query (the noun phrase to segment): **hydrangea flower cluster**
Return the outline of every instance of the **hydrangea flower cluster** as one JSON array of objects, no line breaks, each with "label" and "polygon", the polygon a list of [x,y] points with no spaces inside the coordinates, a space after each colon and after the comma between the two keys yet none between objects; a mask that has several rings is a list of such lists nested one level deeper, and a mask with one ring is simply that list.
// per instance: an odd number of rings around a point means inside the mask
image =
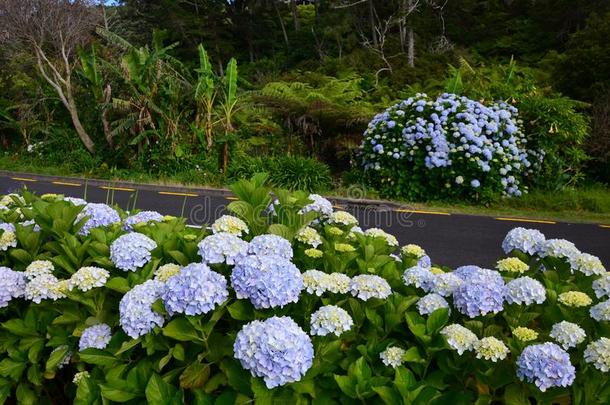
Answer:
[{"label": "hydrangea flower cluster", "polygon": [[39,276],[47,274],[52,274],[54,267],[50,261],[46,260],[37,260],[32,262],[26,267],[25,272],[25,276],[29,281]]},{"label": "hydrangea flower cluster", "polygon": [[383,238],[389,246],[394,247],[399,245],[398,240],[392,235],[378,228],[370,228],[365,231],[364,230],[364,235],[372,237],[381,238]]},{"label": "hydrangea flower cluster", "polygon": [[167,311],[170,316],[176,313],[182,313],[186,315],[195,315],[206,314],[227,300],[229,294],[227,288],[227,282],[224,276],[211,270],[206,264],[200,263],[191,263],[183,268],[176,274],[169,278],[165,284],[165,288],[162,294],[162,299],[165,305]]},{"label": "hydrangea flower cluster", "polygon": [[592,304],[592,299],[586,294],[582,292],[578,291],[570,291],[559,294],[558,298],[558,302],[569,307],[583,307],[588,306]]},{"label": "hydrangea flower cluster", "polygon": [[90,377],[90,375],[88,371],[83,371],[75,373],[75,374],[72,381],[74,384],[78,385],[82,382],[83,382]]},{"label": "hydrangea flower cluster", "polygon": [[372,298],[385,299],[392,293],[391,287],[384,278],[374,275],[361,274],[352,278],[350,284],[350,290],[352,295],[364,301],[366,301]]},{"label": "hydrangea flower cluster", "polygon": [[[465,97],[445,93],[433,101],[424,94],[419,94],[390,107],[373,118],[365,132],[358,152],[364,169],[375,173],[371,176],[380,184],[387,186],[389,192],[407,197],[427,198],[426,190],[433,188],[441,193],[438,197],[461,195],[471,196],[482,188],[510,196],[520,196],[525,189],[521,185],[524,176],[532,172],[539,159],[536,153],[530,153],[526,148],[526,139],[520,127],[517,108],[505,103],[494,104],[487,106]],[[420,184],[422,179],[426,179],[426,183],[408,190],[399,190],[395,185],[397,174],[404,178],[403,184]],[[429,184],[429,178],[438,178],[438,184]]]},{"label": "hydrangea flower cluster", "polygon": [[224,263],[231,265],[235,264],[239,259],[247,255],[248,249],[248,243],[241,239],[237,236],[226,232],[221,232],[209,236],[205,238],[198,244],[199,254],[205,263],[210,264],[215,264]]},{"label": "hydrangea flower cluster", "polygon": [[109,325],[101,323],[89,327],[83,330],[82,334],[79,341],[79,352],[88,348],[105,349],[110,341],[111,339],[111,329]]},{"label": "hydrangea flower cluster", "polygon": [[418,245],[414,244],[407,244],[401,248],[401,253],[406,256],[411,256],[417,259],[421,258],[426,255],[426,253],[424,249]]},{"label": "hydrangea flower cluster", "polygon": [[161,282],[165,282],[171,277],[179,272],[183,268],[177,264],[171,263],[167,264],[163,265],[156,269],[154,273],[154,279]]},{"label": "hydrangea flower cluster", "polygon": [[516,250],[532,255],[538,253],[539,248],[546,240],[545,236],[540,231],[533,229],[528,229],[520,227],[516,227],[507,233],[502,243],[502,248],[507,255],[514,250]]},{"label": "hydrangea flower cluster", "polygon": [[214,222],[211,227],[213,233],[217,233],[226,232],[235,235],[239,237],[243,236],[249,233],[249,229],[246,223],[242,220],[234,216],[227,215],[223,215]]},{"label": "hydrangea flower cluster", "polygon": [[314,353],[311,341],[305,332],[289,317],[274,317],[261,321],[255,320],[245,325],[237,334],[234,345],[234,356],[246,370],[250,371],[253,376],[262,377],[266,385],[269,389],[289,383],[299,381],[312,365]]},{"label": "hydrangea flower cluster", "polygon": [[280,236],[271,234],[257,235],[251,240],[248,249],[248,254],[259,255],[269,255],[281,257],[288,260],[292,259],[293,251],[289,241]]},{"label": "hydrangea flower cluster", "polygon": [[598,321],[610,321],[610,300],[609,300],[598,303],[590,308],[590,316],[594,319]]},{"label": "hydrangea flower cluster", "polygon": [[12,299],[23,297],[25,293],[26,279],[23,272],[17,272],[7,267],[0,266],[0,308],[6,307]]},{"label": "hydrangea flower cluster", "polygon": [[63,200],[64,201],[68,202],[76,206],[80,206],[87,205],[87,201],[81,198],[66,196],[68,197],[64,197]]},{"label": "hydrangea flower cluster", "polygon": [[142,211],[137,213],[126,218],[123,224],[123,229],[129,231],[133,231],[135,224],[145,224],[152,221],[157,222],[162,222],[164,217],[159,213],[155,211]]},{"label": "hydrangea flower cluster", "polygon": [[316,212],[324,216],[330,216],[333,212],[333,207],[331,202],[325,198],[317,194],[310,194],[308,197],[312,202],[301,209],[300,213],[304,214],[308,212]]},{"label": "hydrangea flower cluster", "polygon": [[548,239],[540,244],[538,247],[538,255],[541,257],[546,257],[563,258],[569,261],[573,260],[581,253],[572,242],[568,241],[564,239]]},{"label": "hydrangea flower cluster", "polygon": [[79,235],[88,235],[91,229],[99,227],[109,226],[115,223],[119,223],[121,220],[118,212],[108,205],[99,203],[86,203],[85,208],[77,215],[76,221],[79,221],[88,216],[88,219],[79,231]]},{"label": "hydrangea flower cluster", "polygon": [[499,260],[497,263],[497,269],[501,272],[511,273],[522,274],[529,270],[529,266],[517,257],[509,257]]},{"label": "hydrangea flower cluster", "polygon": [[533,383],[543,392],[550,388],[557,387],[565,387],[569,386],[574,382],[575,376],[575,369],[570,360],[569,354],[554,343],[546,343],[527,346],[520,355],[517,360],[517,375],[520,379]]},{"label": "hydrangea flower cluster", "polygon": [[145,235],[136,232],[132,232],[121,236],[114,241],[110,247],[110,258],[116,267],[125,271],[135,271],[150,261],[151,257],[151,251],[157,247],[156,242]]},{"label": "hydrangea flower cluster", "polygon": [[54,301],[66,297],[66,285],[51,274],[43,274],[28,281],[25,287],[25,298],[37,304],[38,304],[43,300],[50,299]]},{"label": "hydrangea flower cluster", "polygon": [[314,259],[323,257],[324,253],[321,250],[313,248],[309,248],[311,249],[307,249],[304,251],[305,255],[311,258],[315,258]]},{"label": "hydrangea flower cluster", "polygon": [[482,359],[494,362],[505,359],[508,355],[509,351],[508,347],[500,340],[494,337],[485,337],[474,343],[474,348],[476,355],[477,359]]},{"label": "hydrangea flower cluster", "polygon": [[605,274],[592,282],[592,287],[595,293],[597,298],[601,298],[606,296],[610,298],[610,274]]},{"label": "hydrangea flower cluster", "polygon": [[512,330],[512,333],[514,337],[523,342],[525,342],[532,341],[537,339],[539,334],[535,331],[529,328],[520,326]]},{"label": "hydrangea flower cluster", "polygon": [[420,298],[417,303],[417,307],[419,314],[423,316],[428,315],[438,309],[445,308],[449,308],[449,304],[441,295],[434,293],[430,293]]},{"label": "hydrangea flower cluster", "polygon": [[447,342],[451,348],[457,351],[460,356],[466,351],[474,350],[475,345],[479,340],[475,334],[464,326],[457,324],[452,324],[445,327],[441,330],[441,334],[446,338]]},{"label": "hydrangea flower cluster", "polygon": [[6,251],[10,248],[13,248],[17,246],[17,240],[15,232],[15,228],[13,224],[7,223],[0,223],[0,251]]},{"label": "hydrangea flower cluster", "polygon": [[85,292],[93,288],[104,286],[110,275],[107,270],[97,267],[88,266],[86,267],[82,267],[69,278],[68,283],[68,289],[72,290],[75,288]]},{"label": "hydrangea flower cluster", "polygon": [[295,236],[296,240],[303,243],[311,246],[315,248],[322,244],[322,240],[320,235],[316,229],[309,227],[305,227],[299,231]]},{"label": "hydrangea flower cluster", "polygon": [[330,214],[328,220],[329,224],[335,224],[347,226],[354,226],[358,225],[358,220],[351,214],[347,212],[343,211],[335,211]]},{"label": "hydrangea flower cluster", "polygon": [[506,284],[506,301],[511,304],[526,305],[531,305],[535,303],[542,304],[546,298],[546,291],[543,285],[539,281],[527,276],[512,280]]},{"label": "hydrangea flower cluster", "polygon": [[603,372],[610,372],[610,339],[603,337],[599,339],[590,343],[586,348],[584,352],[584,358],[586,362],[591,364],[597,369]]},{"label": "hydrangea flower cluster", "polygon": [[557,342],[566,350],[570,348],[575,347],[584,341],[586,337],[586,333],[581,327],[576,324],[569,322],[565,321],[561,321],[561,322],[554,324],[550,333],[549,336]]},{"label": "hydrangea flower cluster", "polygon": [[279,256],[256,255],[245,257],[236,264],[231,273],[231,283],[236,293],[237,298],[248,298],[256,309],[282,307],[289,303],[298,301],[300,293],[303,288],[303,280],[300,272],[297,267],[288,260]]},{"label": "hydrangea flower cluster", "polygon": [[406,352],[404,349],[398,347],[392,346],[386,349],[380,353],[380,358],[385,366],[396,368],[399,367],[403,362],[403,357]]},{"label": "hydrangea flower cluster", "polygon": [[162,315],[152,310],[151,305],[160,298],[164,288],[164,284],[157,280],[148,280],[141,284],[137,285],[125,294],[122,298],[119,305],[120,325],[127,335],[135,339],[150,332],[156,326],[163,326],[164,320]]},{"label": "hydrangea flower cluster", "polygon": [[432,281],[429,285],[430,287],[430,291],[440,295],[446,297],[452,296],[456,288],[457,288],[465,282],[461,278],[456,275],[452,273],[445,273],[435,274],[430,271],[433,275]]},{"label": "hydrangea flower cluster", "polygon": [[350,290],[351,278],[345,274],[336,272],[329,274],[315,269],[313,270],[308,270],[302,274],[303,279],[304,289],[310,294],[314,294],[321,297],[324,293],[328,292],[336,294],[347,294]]},{"label": "hydrangea flower cluster", "polygon": [[601,261],[598,257],[587,253],[579,253],[569,258],[570,265],[573,270],[581,272],[587,276],[598,275],[602,275],[606,274],[606,270]]},{"label": "hydrangea flower cluster", "polygon": [[332,333],[338,336],[345,332],[350,330],[353,325],[353,321],[349,314],[343,309],[337,306],[331,305],[327,305],[322,307],[311,315],[311,320],[310,324],[311,328],[311,335],[325,336]]},{"label": "hydrangea flower cluster", "polygon": [[406,285],[416,287],[428,292],[432,290],[435,277],[436,276],[427,269],[419,266],[415,266],[406,270],[403,274],[403,279]]},{"label": "hydrangea flower cluster", "polygon": [[[489,313],[497,313],[503,310],[503,304],[506,293],[506,287],[502,278],[498,273],[491,270],[478,268],[480,269],[471,269],[469,276],[464,280],[465,282],[456,288],[453,295],[455,307],[463,314],[473,318],[480,315],[485,315]],[[468,274],[467,270],[457,275],[459,276],[464,273]]]}]

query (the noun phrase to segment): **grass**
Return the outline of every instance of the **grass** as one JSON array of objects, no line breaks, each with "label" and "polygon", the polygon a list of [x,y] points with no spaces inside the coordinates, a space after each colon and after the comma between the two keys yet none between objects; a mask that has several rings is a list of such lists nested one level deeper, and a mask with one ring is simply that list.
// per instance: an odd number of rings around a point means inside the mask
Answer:
[{"label": "grass", "polygon": [[[448,212],[453,213],[492,216],[512,217],[582,223],[610,224],[610,188],[600,185],[591,185],[580,188],[555,191],[533,191],[520,198],[502,200],[484,206],[469,203],[437,202],[418,203],[402,201],[396,202],[403,203],[411,209]],[[0,155],[0,169],[50,175],[91,177],[107,180],[119,180],[148,183],[172,186],[189,185],[217,187],[224,185],[217,174],[206,179],[204,172],[199,176],[193,176],[192,173],[163,176],[127,171],[105,171],[89,173],[78,173],[65,166],[56,166],[44,165],[38,160],[16,158],[12,155]],[[355,186],[349,187],[339,186],[326,195],[379,200],[378,196],[372,191]]]}]

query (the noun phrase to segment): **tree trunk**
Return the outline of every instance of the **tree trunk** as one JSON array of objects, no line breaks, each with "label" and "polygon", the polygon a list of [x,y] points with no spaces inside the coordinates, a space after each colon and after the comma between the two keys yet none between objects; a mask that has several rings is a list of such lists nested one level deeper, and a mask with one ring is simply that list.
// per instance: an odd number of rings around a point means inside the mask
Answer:
[{"label": "tree trunk", "polygon": [[207,110],[206,123],[206,134],[207,146],[208,152],[212,147],[213,142],[212,139],[212,110],[211,106],[208,106]]},{"label": "tree trunk", "polygon": [[376,29],[375,22],[375,10],[373,0],[368,0],[369,6],[369,21],[371,30],[371,34],[374,47],[378,47],[378,42]]},{"label": "tree trunk", "polygon": [[106,141],[111,149],[115,147],[114,146],[110,124],[108,118],[108,113],[109,109],[107,105],[110,103],[112,90],[110,84],[107,84],[104,90],[104,103],[106,104],[103,108],[101,117],[103,128],[103,130]]},{"label": "tree trunk", "polygon": [[84,128],[79,118],[76,105],[71,94],[69,92],[67,96],[68,103],[67,108],[69,112],[75,129],[79,137],[88,151],[92,154],[95,154],[95,146],[92,140]]},{"label": "tree trunk", "polygon": [[298,32],[300,29],[300,22],[298,16],[298,12],[297,7],[296,0],[291,0],[291,9],[295,31]]},{"label": "tree trunk", "polygon": [[408,27],[407,33],[407,37],[408,47],[407,54],[408,64],[410,67],[414,67],[415,55],[415,44],[414,31],[412,27]]},{"label": "tree trunk", "polygon": [[223,173],[226,173],[228,167],[229,153],[229,147],[228,142],[225,142],[223,146]]},{"label": "tree trunk", "polygon": [[273,5],[277,15],[283,35],[286,46],[289,50],[289,41],[286,29],[282,18],[279,10],[275,1],[273,1]]}]

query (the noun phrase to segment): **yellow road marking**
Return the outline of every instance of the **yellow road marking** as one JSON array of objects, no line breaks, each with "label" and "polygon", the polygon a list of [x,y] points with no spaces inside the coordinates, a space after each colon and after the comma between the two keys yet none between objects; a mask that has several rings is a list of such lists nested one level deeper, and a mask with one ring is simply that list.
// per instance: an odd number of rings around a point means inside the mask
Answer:
[{"label": "yellow road marking", "polygon": [[158,192],[159,194],[164,195],[183,196],[190,197],[194,197],[198,196],[198,194],[188,193],[170,192]]},{"label": "yellow road marking", "polygon": [[71,186],[78,187],[82,185],[79,183],[61,182],[62,181],[52,181],[51,183],[53,184],[67,186]]},{"label": "yellow road marking", "polygon": [[27,178],[15,177],[11,177],[11,179],[19,181],[33,182],[37,182],[39,180]]},{"label": "yellow road marking", "polygon": [[599,226],[603,228],[610,228],[610,225],[606,225],[600,224]]},{"label": "yellow road marking", "polygon": [[228,200],[238,200],[238,198],[236,197],[224,197]]},{"label": "yellow road marking", "polygon": [[115,187],[107,186],[106,186],[100,186],[101,189],[109,190],[122,191],[127,191],[132,192],[136,190],[132,188]]},{"label": "yellow road marking", "polygon": [[556,224],[556,221],[538,220],[533,219],[515,218],[499,217],[494,219],[501,221],[507,221],[524,222],[533,223],[552,224]]},{"label": "yellow road marking", "polygon": [[395,212],[412,213],[420,214],[439,215],[450,216],[451,214],[450,213],[433,211],[412,210],[406,209],[396,209],[394,210]]}]

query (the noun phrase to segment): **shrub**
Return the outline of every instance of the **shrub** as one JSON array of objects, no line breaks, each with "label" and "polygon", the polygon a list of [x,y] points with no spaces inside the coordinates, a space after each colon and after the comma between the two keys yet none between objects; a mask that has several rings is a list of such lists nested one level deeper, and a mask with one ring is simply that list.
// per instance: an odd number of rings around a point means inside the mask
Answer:
[{"label": "shrub", "polygon": [[527,175],[531,174],[541,159],[535,151],[528,150],[516,109],[504,103],[487,106],[467,98],[445,93],[434,101],[424,94],[419,94],[389,108],[370,122],[359,150],[360,161],[371,181],[380,188],[382,194],[418,200],[445,198],[465,198],[473,200],[486,200],[498,196],[519,196],[528,189],[523,183]]},{"label": "shrub", "polygon": [[[555,403],[559,402],[606,403],[610,400],[609,366],[610,277],[596,257],[580,252],[566,240],[546,240],[540,232],[518,228],[510,232],[501,246],[510,258],[498,262],[498,271],[468,265],[453,271],[431,266],[423,248],[411,244],[399,249],[396,239],[379,229],[361,230],[349,212],[329,212],[320,197],[303,192],[271,191],[260,174],[251,181],[242,180],[231,188],[239,198],[226,208],[247,225],[220,231],[228,218],[211,227],[218,233],[186,227],[184,219],[171,217],[136,224],[131,234],[124,229],[125,213],[115,208],[122,221],[91,227],[86,235],[79,231],[90,219],[82,216],[84,202],[55,195],[39,198],[27,193],[1,197],[0,255],[0,402],[40,403],[71,402],[81,404],[119,402],[164,404],[195,403],[315,403],[321,399],[329,403]],[[119,269],[126,259],[137,268]],[[222,258],[201,263],[211,253]]]},{"label": "shrub", "polygon": [[255,173],[266,172],[269,176],[269,181],[276,186],[293,190],[322,191],[326,190],[330,187],[332,178],[328,166],[316,159],[297,156],[283,156],[279,157],[243,157],[235,161],[229,169],[229,175],[231,179],[251,178]]}]

